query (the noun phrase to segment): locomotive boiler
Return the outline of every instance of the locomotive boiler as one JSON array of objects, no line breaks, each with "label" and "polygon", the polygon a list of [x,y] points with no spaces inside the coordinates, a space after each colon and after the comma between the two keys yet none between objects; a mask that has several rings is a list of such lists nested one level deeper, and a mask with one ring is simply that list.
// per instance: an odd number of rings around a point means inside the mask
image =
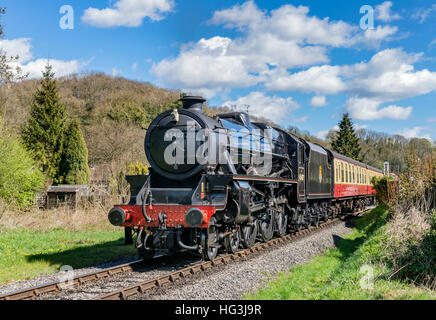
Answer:
[{"label": "locomotive boiler", "polygon": [[[249,248],[259,241],[268,241],[275,236],[280,237],[290,230],[300,230],[369,203],[373,200],[374,191],[367,183],[367,188],[358,194],[341,195],[336,193],[337,171],[334,167],[338,156],[318,145],[313,144],[278,128],[274,128],[264,123],[252,122],[247,113],[233,112],[210,117],[205,114],[203,107],[205,101],[202,97],[188,96],[181,99],[184,108],[169,110],[156,117],[147,130],[144,147],[147,158],[151,166],[148,176],[126,176],[131,188],[131,199],[127,205],[117,205],[109,212],[109,220],[113,225],[131,228],[137,233],[136,247],[143,258],[153,257],[157,252],[171,254],[186,250],[201,253],[205,259],[213,260],[220,251],[235,252],[241,247]],[[367,172],[371,170],[380,174],[379,170],[360,164]]]}]

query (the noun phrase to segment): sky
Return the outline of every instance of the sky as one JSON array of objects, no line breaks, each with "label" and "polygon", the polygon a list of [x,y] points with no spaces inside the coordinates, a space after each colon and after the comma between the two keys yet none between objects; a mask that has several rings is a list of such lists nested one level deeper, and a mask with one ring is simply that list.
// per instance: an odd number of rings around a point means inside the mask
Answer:
[{"label": "sky", "polygon": [[344,112],[348,112],[354,121],[356,129],[365,128],[391,134],[401,134],[408,138],[418,137],[436,140],[436,2],[428,0],[404,1],[345,1],[341,0],[299,1],[258,0],[254,1],[152,0],[96,0],[90,1],[42,0],[3,0],[1,4],[7,11],[1,22],[4,26],[5,35],[0,41],[0,49],[12,55],[20,55],[18,63],[32,78],[39,78],[48,58],[58,77],[83,72],[100,72],[139,81],[147,81],[157,86],[205,96],[211,106],[231,106],[238,110],[248,110],[251,114],[268,118],[284,127],[295,126],[321,138],[336,126]]}]

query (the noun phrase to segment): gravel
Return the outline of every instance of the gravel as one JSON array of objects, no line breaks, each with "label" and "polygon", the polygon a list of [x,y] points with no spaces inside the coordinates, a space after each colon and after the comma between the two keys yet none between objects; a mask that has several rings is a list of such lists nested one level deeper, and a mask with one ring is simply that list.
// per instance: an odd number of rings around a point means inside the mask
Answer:
[{"label": "gravel", "polygon": [[164,257],[159,260],[150,261],[143,267],[137,267],[134,271],[126,272],[111,276],[110,278],[103,278],[97,281],[92,281],[77,287],[47,294],[37,297],[36,300],[89,300],[114,291],[129,287],[138,283],[153,279],[184,268],[192,264],[196,264],[200,261],[198,257],[194,257],[190,254],[185,256],[174,257]]},{"label": "gravel", "polygon": [[310,234],[305,237],[266,252],[260,253],[252,257],[237,261],[230,264],[208,272],[166,288],[159,289],[149,294],[142,295],[136,299],[143,300],[238,300],[242,299],[244,294],[254,292],[266,284],[265,280],[270,280],[276,276],[280,272],[287,271],[290,267],[308,262],[311,258],[324,252],[326,249],[334,247],[337,239],[351,232],[351,227],[349,222],[341,222],[334,225]]},{"label": "gravel", "polygon": [[[54,273],[50,274],[45,274],[29,280],[23,280],[11,282],[3,286],[0,286],[0,295],[1,295],[21,290],[28,288],[37,286],[61,280],[59,273]],[[123,264],[129,263],[138,260],[139,256],[135,255],[131,255],[119,259],[84,268],[74,269],[74,275],[77,276],[84,275],[93,272]]]}]

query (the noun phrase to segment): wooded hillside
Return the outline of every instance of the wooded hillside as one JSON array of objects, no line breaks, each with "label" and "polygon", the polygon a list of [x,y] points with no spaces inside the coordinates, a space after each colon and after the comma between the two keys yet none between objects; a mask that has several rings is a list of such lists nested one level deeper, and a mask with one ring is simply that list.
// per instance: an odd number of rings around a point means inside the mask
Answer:
[{"label": "wooded hillside", "polygon": [[[126,169],[127,164],[136,162],[145,163],[146,159],[143,150],[143,141],[145,132],[140,128],[147,125],[160,113],[168,109],[180,96],[179,92],[158,88],[148,83],[132,81],[126,79],[108,76],[100,73],[87,73],[58,79],[59,94],[62,102],[66,105],[69,114],[80,122],[89,152],[89,164],[93,173],[94,180],[106,180],[110,177],[117,177]],[[417,154],[423,154],[436,151],[434,144],[425,139],[415,139],[409,140],[397,135],[392,136],[367,130],[356,131],[360,139],[362,161],[372,165],[381,168],[385,160],[390,161],[392,171],[402,171],[407,169],[407,154],[413,151]],[[0,87],[0,112],[6,125],[17,132],[21,131],[22,126],[28,119],[33,96],[40,85],[39,80],[28,80]],[[288,130],[309,140],[329,148],[332,135],[328,136],[327,141],[320,140],[312,136],[307,132],[301,132],[290,124]],[[211,114],[226,111],[230,109],[207,107],[206,113]]]}]

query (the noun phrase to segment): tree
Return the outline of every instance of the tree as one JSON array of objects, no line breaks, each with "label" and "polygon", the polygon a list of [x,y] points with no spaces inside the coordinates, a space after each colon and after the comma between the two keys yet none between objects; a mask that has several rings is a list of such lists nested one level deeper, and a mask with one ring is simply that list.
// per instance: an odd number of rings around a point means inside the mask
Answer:
[{"label": "tree", "polygon": [[33,153],[35,158],[40,164],[43,172],[47,174],[53,181],[56,185],[61,182],[59,167],[62,156],[64,145],[64,136],[66,128],[67,118],[65,106],[60,103],[58,93],[57,84],[52,71],[52,66],[47,65],[45,69],[41,83],[42,88],[38,89],[34,97],[31,109],[31,115],[28,121],[24,126],[22,132],[22,136],[25,146]]},{"label": "tree", "polygon": [[72,120],[69,125],[65,135],[65,142],[59,169],[59,179],[61,183],[70,184],[88,184],[90,180],[90,170],[88,164],[88,150],[79,125],[78,121]]},{"label": "tree", "polygon": [[8,204],[16,206],[22,209],[26,209],[34,203],[35,196],[35,192],[39,191],[43,188],[45,178],[42,172],[38,169],[36,164],[32,157],[20,141],[3,123],[0,116],[0,200]]},{"label": "tree", "polygon": [[337,152],[346,156],[354,159],[360,161],[360,154],[361,148],[359,144],[359,139],[354,131],[353,124],[350,118],[348,113],[343,115],[343,119],[339,124],[339,130],[333,140],[331,144],[333,149]]}]

